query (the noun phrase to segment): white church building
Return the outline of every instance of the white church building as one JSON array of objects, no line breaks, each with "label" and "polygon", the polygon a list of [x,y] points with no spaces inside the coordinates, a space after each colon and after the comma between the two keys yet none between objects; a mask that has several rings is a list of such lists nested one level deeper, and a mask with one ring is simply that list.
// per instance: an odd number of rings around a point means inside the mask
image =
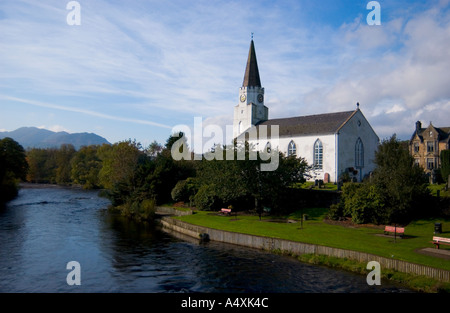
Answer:
[{"label": "white church building", "polygon": [[279,135],[275,146],[273,141],[268,135],[266,146],[261,149],[275,149],[289,156],[293,155],[304,158],[313,167],[312,180],[321,179],[327,182],[336,182],[346,173],[359,182],[375,168],[374,162],[375,152],[378,148],[379,138],[359,108],[359,103],[355,110],[349,111],[273,119],[269,119],[269,108],[264,105],[264,89],[261,85],[254,44],[252,39],[250,47],[243,84],[239,91],[239,104],[234,107],[233,132],[234,138],[242,138],[254,126],[258,129],[265,124],[269,130],[273,125],[278,125]]}]

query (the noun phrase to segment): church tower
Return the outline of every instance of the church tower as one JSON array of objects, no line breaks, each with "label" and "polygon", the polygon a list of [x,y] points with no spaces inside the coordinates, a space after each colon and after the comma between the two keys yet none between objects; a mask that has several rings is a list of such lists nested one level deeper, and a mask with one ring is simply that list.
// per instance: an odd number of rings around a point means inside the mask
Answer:
[{"label": "church tower", "polygon": [[253,39],[252,38],[250,46],[247,63],[242,87],[240,87],[239,94],[239,104],[234,107],[233,136],[235,138],[252,126],[257,124],[260,122],[268,120],[268,109],[264,104],[264,88],[261,87],[261,84],[258,67]]}]

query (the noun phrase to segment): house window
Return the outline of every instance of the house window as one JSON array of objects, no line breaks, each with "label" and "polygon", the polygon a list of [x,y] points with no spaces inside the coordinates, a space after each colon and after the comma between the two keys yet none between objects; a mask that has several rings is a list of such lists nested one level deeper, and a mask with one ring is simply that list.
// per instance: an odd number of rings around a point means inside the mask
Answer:
[{"label": "house window", "polygon": [[415,142],[417,143],[414,143],[414,153],[419,153],[419,143]]},{"label": "house window", "polygon": [[294,155],[295,157],[296,153],[296,146],[294,142],[292,141],[291,141],[288,146],[288,156]]},{"label": "house window", "polygon": [[419,158],[415,158],[414,160],[414,164],[417,166],[420,166],[420,159]]},{"label": "house window", "polygon": [[359,137],[356,142],[355,149],[355,166],[358,168],[364,167],[364,147],[361,139]]},{"label": "house window", "polygon": [[322,142],[318,139],[317,139],[314,145],[314,168],[317,169],[322,169],[323,167],[323,147]]},{"label": "house window", "polygon": [[427,168],[428,170],[432,170],[434,167],[434,159],[432,158],[428,158],[427,161]]},{"label": "house window", "polygon": [[434,152],[434,142],[427,142],[427,152]]}]

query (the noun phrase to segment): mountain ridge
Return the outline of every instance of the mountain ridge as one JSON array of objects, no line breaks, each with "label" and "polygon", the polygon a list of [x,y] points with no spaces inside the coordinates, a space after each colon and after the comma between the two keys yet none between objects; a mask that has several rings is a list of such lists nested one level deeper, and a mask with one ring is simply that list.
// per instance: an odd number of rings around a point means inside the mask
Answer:
[{"label": "mountain ridge", "polygon": [[18,142],[24,149],[35,148],[58,148],[63,144],[72,144],[78,151],[82,146],[95,145],[110,144],[106,139],[94,133],[89,133],[85,132],[81,133],[70,133],[63,131],[59,132],[55,132],[45,129],[34,127],[22,127],[12,131],[0,132],[0,140],[8,136]]}]

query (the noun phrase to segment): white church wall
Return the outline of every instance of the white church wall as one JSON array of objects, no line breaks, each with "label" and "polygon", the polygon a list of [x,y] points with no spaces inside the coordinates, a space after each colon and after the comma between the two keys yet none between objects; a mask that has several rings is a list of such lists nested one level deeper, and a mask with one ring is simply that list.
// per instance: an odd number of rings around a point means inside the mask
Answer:
[{"label": "white church wall", "polygon": [[[375,169],[374,161],[375,153],[378,147],[379,139],[378,137],[362,113],[358,110],[346,124],[339,130],[338,141],[338,178],[349,168],[353,168],[359,172],[355,176],[359,182],[365,176]],[[364,147],[364,166],[360,168],[356,168],[356,154],[355,149],[358,138],[360,138]]]},{"label": "white church wall", "polygon": [[330,177],[330,182],[336,182],[336,174],[335,167],[336,161],[335,157],[336,153],[335,138],[335,134],[329,134],[327,135],[297,136],[293,137],[281,137],[279,140],[279,145],[278,150],[285,154],[287,157],[288,153],[288,146],[292,139],[296,146],[296,153],[297,157],[302,157],[307,161],[308,165],[313,165],[314,161],[314,144],[318,139],[322,142],[323,152],[323,165],[321,170],[315,170],[310,174],[314,175],[308,180],[313,181],[316,179],[324,179],[325,173],[328,173]]}]

